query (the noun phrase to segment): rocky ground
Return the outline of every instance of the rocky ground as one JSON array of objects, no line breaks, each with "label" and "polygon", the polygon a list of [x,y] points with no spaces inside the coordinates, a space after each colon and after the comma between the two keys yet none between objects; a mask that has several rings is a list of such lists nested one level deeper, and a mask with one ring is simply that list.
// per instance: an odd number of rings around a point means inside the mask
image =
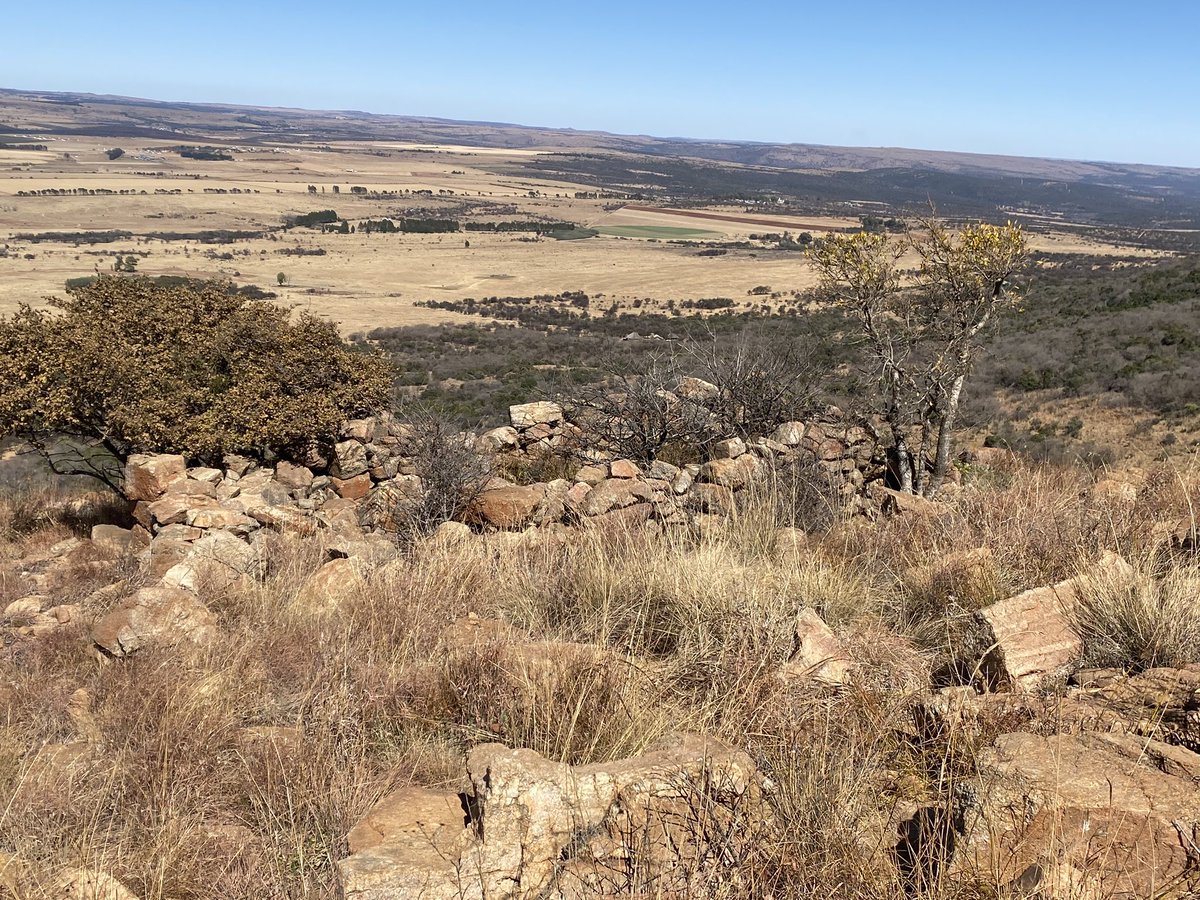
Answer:
[{"label": "rocky ground", "polygon": [[1200,579],[1191,513],[1199,484],[1190,470],[1165,469],[1099,477],[1080,469],[1029,469],[1006,453],[976,453],[942,501],[929,502],[884,491],[871,438],[830,414],[756,440],[727,440],[697,464],[641,466],[597,455],[550,467],[543,458],[574,439],[554,404],[514,406],[511,426],[474,439],[493,464],[457,519],[423,533],[393,527],[429,486],[405,427],[385,418],[352,422],[327,457],[269,465],[229,456],[221,467],[189,467],[181,456],[132,457],[126,469],[127,506],[106,495],[13,490],[0,509],[0,705],[0,894],[21,898],[408,897],[1186,897],[1200,890]]}]

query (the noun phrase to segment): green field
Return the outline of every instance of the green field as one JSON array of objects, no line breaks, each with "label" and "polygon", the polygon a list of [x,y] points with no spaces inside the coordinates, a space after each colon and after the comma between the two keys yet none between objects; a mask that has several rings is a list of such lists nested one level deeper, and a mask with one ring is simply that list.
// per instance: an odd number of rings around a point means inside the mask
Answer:
[{"label": "green field", "polygon": [[624,226],[601,226],[596,229],[600,234],[610,236],[637,238],[683,239],[710,238],[721,238],[721,233],[707,230],[677,226],[626,225]]}]

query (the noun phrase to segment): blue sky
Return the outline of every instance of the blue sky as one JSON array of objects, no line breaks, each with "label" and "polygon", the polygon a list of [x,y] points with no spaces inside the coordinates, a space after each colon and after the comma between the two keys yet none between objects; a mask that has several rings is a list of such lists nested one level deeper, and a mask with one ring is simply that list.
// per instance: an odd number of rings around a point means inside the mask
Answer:
[{"label": "blue sky", "polygon": [[3,17],[6,34],[0,50],[0,87],[109,93],[164,99],[361,110],[672,136],[921,148],[1200,166],[1200,1],[996,2],[785,2],[539,2],[258,2],[123,2],[115,5],[58,0],[12,4]]}]

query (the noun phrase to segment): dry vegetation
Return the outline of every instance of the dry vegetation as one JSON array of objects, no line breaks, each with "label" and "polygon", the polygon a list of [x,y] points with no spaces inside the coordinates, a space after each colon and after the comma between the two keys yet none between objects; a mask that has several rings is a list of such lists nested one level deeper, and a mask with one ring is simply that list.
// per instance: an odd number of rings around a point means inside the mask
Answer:
[{"label": "dry vegetation", "polygon": [[[589,531],[577,539],[447,545],[425,540],[380,570],[334,611],[312,609],[300,588],[325,557],[318,539],[275,539],[264,582],[203,597],[219,618],[221,638],[208,647],[148,650],[120,662],[99,657],[85,635],[110,600],[88,596],[98,584],[142,577],[127,558],[78,559],[63,590],[84,601],[84,621],[47,639],[14,638],[0,654],[6,716],[0,732],[0,845],[16,854],[44,897],[62,871],[79,867],[111,872],[144,899],[254,896],[332,897],[347,829],[397,784],[457,785],[466,748],[492,739],[576,764],[633,755],[672,730],[708,731],[747,751],[776,784],[772,809],[784,826],[736,861],[738,896],[900,898],[906,893],[891,862],[896,810],[972,775],[973,752],[1011,721],[925,743],[913,737],[909,706],[937,671],[953,673],[964,614],[1012,591],[1075,574],[1101,549],[1117,549],[1142,568],[1135,591],[1091,594],[1080,623],[1096,663],[1138,669],[1200,660],[1195,563],[1163,551],[1162,523],[1190,520],[1200,483],[1193,469],[1163,469],[1148,476],[1136,504],[1106,501],[1081,469],[1026,469],[1016,465],[975,475],[962,499],[935,519],[837,520],[805,539],[778,526],[806,513],[778,495],[761,494],[727,526],[698,536]],[[834,625],[864,672],[848,692],[780,681],[775,674],[790,651],[792,618],[808,605]],[[0,560],[36,554],[107,513],[76,504],[72,516],[48,513],[64,505],[40,487],[9,490],[0,506]],[[603,648],[623,663],[603,666],[585,653],[547,679],[526,680],[503,664],[503,647],[528,636]],[[468,613],[511,623],[477,654],[455,655],[442,641],[447,625]],[[926,886],[931,897],[993,897],[999,885],[975,884],[950,890],[935,879]],[[19,586],[0,582],[0,601],[14,600]]]}]

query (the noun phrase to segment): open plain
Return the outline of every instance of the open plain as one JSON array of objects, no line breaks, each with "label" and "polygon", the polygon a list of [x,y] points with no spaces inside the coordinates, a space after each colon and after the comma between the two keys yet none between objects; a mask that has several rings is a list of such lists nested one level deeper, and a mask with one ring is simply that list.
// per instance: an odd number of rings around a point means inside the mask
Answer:
[{"label": "open plain", "polygon": [[[727,198],[673,204],[671,193],[638,194],[648,185],[625,184],[618,190],[599,189],[591,177],[572,181],[535,166],[563,155],[559,146],[489,147],[421,141],[335,139],[336,120],[288,135],[248,133],[244,120],[222,112],[171,106],[171,129],[190,139],[158,137],[126,107],[115,107],[132,120],[122,136],[112,104],[94,103],[98,118],[89,127],[86,103],[71,106],[0,92],[0,121],[37,149],[0,149],[0,313],[62,293],[66,280],[112,270],[116,258],[134,256],[139,274],[228,279],[274,291],[281,301],[337,321],[347,334],[375,328],[454,321],[457,313],[417,306],[417,302],[505,296],[523,297],[579,291],[618,309],[661,309],[671,302],[729,297],[737,306],[752,306],[749,292],[765,285],[776,296],[811,290],[816,280],[801,254],[757,238],[856,229],[862,216],[881,212],[879,203],[849,202],[840,205]],[[1061,222],[1037,227],[1032,247],[1047,252],[1152,257],[1165,251]],[[523,221],[569,224],[583,230],[565,240],[528,231],[365,234],[358,222],[386,219],[452,219],[462,226]],[[296,216],[329,209],[356,230],[346,235],[287,225]],[[199,145],[224,159],[186,158],[180,150]]]}]

